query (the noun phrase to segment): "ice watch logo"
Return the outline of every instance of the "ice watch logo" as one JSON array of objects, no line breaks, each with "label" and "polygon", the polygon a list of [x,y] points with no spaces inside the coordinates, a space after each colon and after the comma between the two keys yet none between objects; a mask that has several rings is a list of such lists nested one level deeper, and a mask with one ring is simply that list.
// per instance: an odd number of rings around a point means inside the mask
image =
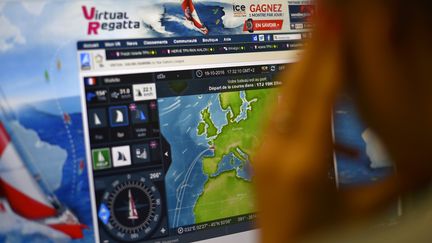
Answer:
[{"label": "ice watch logo", "polygon": [[134,21],[129,18],[127,12],[113,11],[100,11],[94,7],[89,8],[86,6],[82,6],[82,10],[83,12],[84,18],[88,20],[88,24],[87,33],[89,35],[98,35],[100,31],[112,31],[117,30],[138,29],[141,27],[141,23],[138,21]]},{"label": "ice watch logo", "polygon": [[233,4],[232,9],[233,9],[234,17],[246,17],[246,6],[244,5]]}]

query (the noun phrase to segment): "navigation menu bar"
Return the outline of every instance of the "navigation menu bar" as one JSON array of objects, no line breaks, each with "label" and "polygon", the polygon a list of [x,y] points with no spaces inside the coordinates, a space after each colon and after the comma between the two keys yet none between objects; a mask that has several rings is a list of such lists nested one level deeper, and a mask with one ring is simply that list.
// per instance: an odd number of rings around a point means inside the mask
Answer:
[{"label": "navigation menu bar", "polygon": [[158,47],[178,46],[208,44],[232,44],[266,42],[290,41],[294,40],[298,41],[310,38],[310,33],[306,32],[302,32],[300,33],[296,33],[262,34],[251,34],[239,35],[213,36],[209,37],[201,36],[197,37],[179,38],[175,37],[167,38],[162,38],[123,40],[82,41],[78,42],[78,50],[110,49],[129,48]]}]

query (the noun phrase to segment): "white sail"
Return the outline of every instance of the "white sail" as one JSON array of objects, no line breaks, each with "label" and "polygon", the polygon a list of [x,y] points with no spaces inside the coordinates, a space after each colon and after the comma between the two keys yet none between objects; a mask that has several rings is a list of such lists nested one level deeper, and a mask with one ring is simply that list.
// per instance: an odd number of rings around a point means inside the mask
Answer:
[{"label": "white sail", "polygon": [[98,155],[98,162],[101,163],[105,163],[105,158],[102,153],[103,152],[99,152]]},{"label": "white sail", "polygon": [[118,110],[116,110],[116,117],[115,121],[118,123],[123,123],[124,121],[124,117],[122,112]]},{"label": "white sail", "polygon": [[94,124],[97,125],[101,125],[102,124],[98,116],[96,115],[98,114],[94,114]]},{"label": "white sail", "polygon": [[3,151],[0,157],[0,177],[4,184],[7,184],[14,187],[18,191],[23,194],[35,201],[49,208],[53,208],[53,207],[48,199],[45,194],[39,186],[37,182],[28,170],[20,156],[16,150],[15,146],[11,143],[8,144]]}]

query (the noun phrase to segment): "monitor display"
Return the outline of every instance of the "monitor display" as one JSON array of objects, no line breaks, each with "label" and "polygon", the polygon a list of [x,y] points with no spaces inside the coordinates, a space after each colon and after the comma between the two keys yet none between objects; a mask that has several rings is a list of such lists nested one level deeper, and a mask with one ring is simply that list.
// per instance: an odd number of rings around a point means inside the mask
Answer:
[{"label": "monitor display", "polygon": [[44,242],[187,242],[195,241],[216,242],[253,242],[259,239],[255,224],[256,212],[252,186],[253,166],[250,159],[259,143],[262,123],[268,116],[266,106],[275,99],[274,90],[284,82],[276,75],[298,60],[305,40],[309,38],[314,7],[311,1],[229,1],[225,0],[109,1],[18,1],[0,3],[0,137],[0,242],[21,241]]}]

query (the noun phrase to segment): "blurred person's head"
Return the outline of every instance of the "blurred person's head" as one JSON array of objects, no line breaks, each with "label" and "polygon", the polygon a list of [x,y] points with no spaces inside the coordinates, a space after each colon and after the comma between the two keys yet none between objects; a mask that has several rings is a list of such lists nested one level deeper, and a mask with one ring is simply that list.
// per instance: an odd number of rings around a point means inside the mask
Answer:
[{"label": "blurred person's head", "polygon": [[[431,0],[404,1],[400,0],[318,0],[317,10],[314,18],[315,31],[303,54],[303,59],[282,75],[284,81],[273,117],[269,120],[262,144],[255,156],[255,176],[258,209],[260,213],[259,222],[262,227],[263,242],[288,242],[307,237],[312,233],[347,223],[356,223],[378,214],[403,193],[414,191],[428,184],[432,177],[432,116],[432,61],[432,15]],[[383,145],[382,151],[387,151],[398,173],[372,185],[357,186],[336,191],[328,176],[327,157],[331,158],[333,146],[330,131],[331,119],[328,118],[341,84],[354,99],[364,122],[379,139],[372,138],[368,132],[363,137],[375,150],[368,149],[368,153],[377,166],[388,165],[388,159],[377,150],[376,141],[381,141]]]},{"label": "blurred person's head", "polygon": [[344,60],[343,77],[347,83],[347,88],[355,100],[364,120],[382,140],[396,164],[397,169],[401,173],[401,179],[405,180],[407,189],[428,181],[432,174],[432,107],[432,1],[422,0],[409,1],[397,0],[376,0],[372,1],[356,0],[318,0],[319,8],[317,20],[317,35],[328,35],[340,41]]}]

